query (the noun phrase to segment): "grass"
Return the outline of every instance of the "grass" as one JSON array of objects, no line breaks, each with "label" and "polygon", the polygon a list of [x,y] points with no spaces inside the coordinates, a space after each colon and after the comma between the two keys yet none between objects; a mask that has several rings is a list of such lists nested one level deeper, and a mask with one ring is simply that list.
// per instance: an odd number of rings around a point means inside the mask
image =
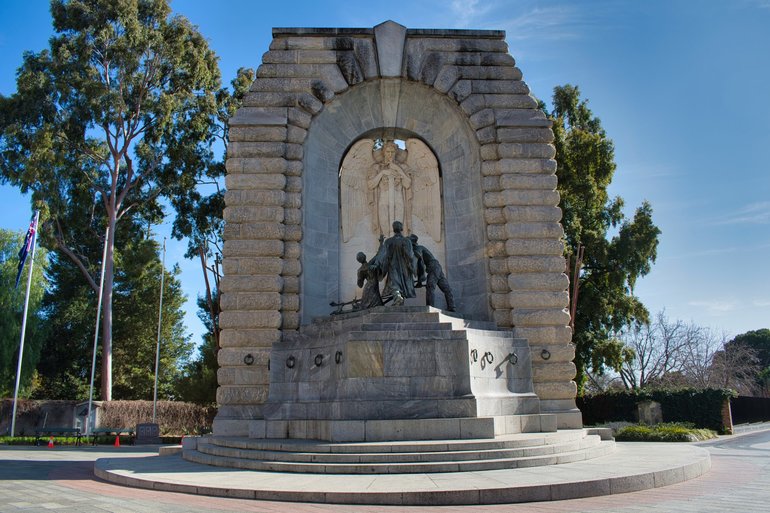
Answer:
[{"label": "grass", "polygon": [[718,435],[713,430],[707,429],[695,428],[693,424],[689,423],[661,423],[654,425],[648,425],[640,424],[628,426],[619,429],[615,436],[617,441],[636,441],[659,442],[693,442],[711,439]]}]

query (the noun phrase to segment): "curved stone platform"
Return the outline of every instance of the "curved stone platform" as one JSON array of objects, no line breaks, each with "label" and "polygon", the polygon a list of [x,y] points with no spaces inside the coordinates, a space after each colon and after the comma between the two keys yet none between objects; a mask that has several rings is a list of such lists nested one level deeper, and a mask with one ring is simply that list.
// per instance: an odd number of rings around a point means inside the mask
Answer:
[{"label": "curved stone platform", "polygon": [[490,504],[559,500],[630,492],[670,485],[698,477],[711,469],[708,451],[692,445],[653,443],[618,443],[613,454],[579,462],[543,467],[468,472],[393,474],[310,474],[282,473],[222,468],[185,461],[180,455],[139,458],[104,458],[96,461],[94,471],[97,477],[119,484],[150,489],[225,497],[302,502],[407,505]]},{"label": "curved stone platform", "polygon": [[611,438],[603,441],[599,434],[592,434],[585,430],[565,430],[551,433],[522,433],[485,439],[340,443],[305,440],[279,439],[256,439],[213,436],[189,439],[182,455],[186,460],[215,466],[263,471],[315,474],[399,474],[465,472],[485,470],[498,470],[564,464],[609,455],[616,445]]}]

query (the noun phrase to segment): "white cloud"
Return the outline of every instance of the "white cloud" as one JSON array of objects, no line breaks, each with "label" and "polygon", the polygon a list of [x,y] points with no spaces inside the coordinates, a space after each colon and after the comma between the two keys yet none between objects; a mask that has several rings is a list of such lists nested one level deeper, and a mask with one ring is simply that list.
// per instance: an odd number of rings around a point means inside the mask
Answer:
[{"label": "white cloud", "polygon": [[709,314],[717,316],[726,314],[736,310],[739,305],[737,301],[733,300],[712,300],[708,301],[704,300],[688,302],[688,305],[706,310]]},{"label": "white cloud", "polygon": [[763,308],[770,307],[770,300],[755,300],[751,303],[756,307]]},{"label": "white cloud", "polygon": [[721,219],[715,221],[714,225],[747,224],[770,224],[770,201],[762,201],[749,204],[728,215]]}]

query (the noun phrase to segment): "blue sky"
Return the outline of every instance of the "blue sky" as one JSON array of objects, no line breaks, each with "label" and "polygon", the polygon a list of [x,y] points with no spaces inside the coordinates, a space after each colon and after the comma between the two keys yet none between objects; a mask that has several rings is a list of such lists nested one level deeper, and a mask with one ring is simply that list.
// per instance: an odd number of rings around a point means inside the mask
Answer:
[{"label": "blue sky", "polygon": [[[653,205],[655,223],[662,229],[657,262],[651,273],[637,284],[636,293],[653,313],[665,308],[667,315],[732,335],[770,326],[770,177],[767,154],[770,136],[770,0],[527,1],[499,0],[361,2],[353,0],[336,1],[174,0],[171,7],[198,26],[219,56],[223,79],[229,82],[239,66],[257,67],[270,43],[272,27],[372,27],[389,19],[411,28],[466,28],[506,30],[509,47],[534,95],[547,101],[555,85],[577,84],[615,144],[617,169],[610,193],[624,197],[629,215],[645,199]],[[0,0],[0,94],[9,95],[15,91],[15,73],[24,50],[41,51],[52,33],[47,0]],[[166,264],[180,263],[188,299],[187,325],[197,338],[203,327],[195,316],[194,297],[203,290],[198,262],[183,259],[184,245],[169,243]],[[29,201],[12,188],[2,185],[0,227],[23,231],[29,222]],[[169,230],[158,226],[159,237]]]}]

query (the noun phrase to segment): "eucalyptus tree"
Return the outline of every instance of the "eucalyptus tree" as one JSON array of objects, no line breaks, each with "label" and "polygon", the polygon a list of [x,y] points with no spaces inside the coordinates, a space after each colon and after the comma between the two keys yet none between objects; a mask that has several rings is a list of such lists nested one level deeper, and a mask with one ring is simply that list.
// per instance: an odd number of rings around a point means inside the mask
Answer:
[{"label": "eucalyptus tree", "polygon": [[[17,74],[17,93],[0,100],[0,171],[3,180],[33,193],[33,200],[45,205],[43,235],[50,246],[71,258],[92,290],[98,290],[97,266],[79,251],[83,237],[96,237],[107,229],[103,324],[102,399],[112,399],[112,370],[113,283],[115,271],[115,235],[123,218],[139,215],[148,221],[157,221],[162,214],[161,199],[182,196],[194,189],[213,161],[212,143],[218,110],[219,73],[216,56],[197,29],[181,16],[172,16],[167,0],[52,0],[51,9],[55,34],[50,40],[49,48],[37,53],[26,52]],[[72,229],[71,204],[79,200],[89,207],[89,230],[84,233]]]}]

